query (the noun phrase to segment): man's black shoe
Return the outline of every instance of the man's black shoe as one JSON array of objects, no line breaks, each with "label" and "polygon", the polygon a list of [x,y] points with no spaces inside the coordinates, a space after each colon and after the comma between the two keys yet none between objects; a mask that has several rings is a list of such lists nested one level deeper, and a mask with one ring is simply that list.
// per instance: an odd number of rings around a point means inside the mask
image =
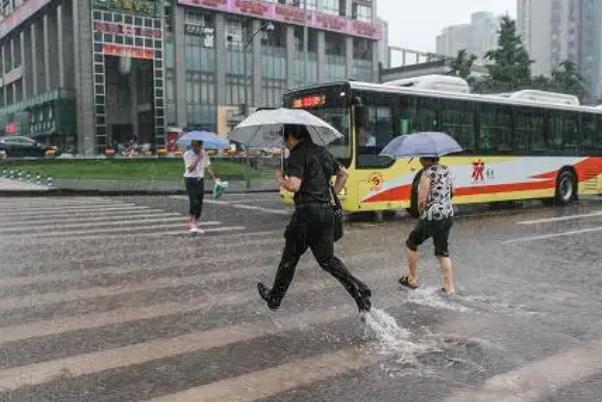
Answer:
[{"label": "man's black shoe", "polygon": [[258,292],[260,296],[267,304],[269,309],[273,311],[277,310],[279,306],[274,304],[272,300],[269,295],[270,291],[269,290],[263,283],[259,282],[257,285]]},{"label": "man's black shoe", "polygon": [[372,306],[371,303],[370,298],[366,296],[364,296],[356,301],[358,308],[360,313],[366,312],[370,312]]}]

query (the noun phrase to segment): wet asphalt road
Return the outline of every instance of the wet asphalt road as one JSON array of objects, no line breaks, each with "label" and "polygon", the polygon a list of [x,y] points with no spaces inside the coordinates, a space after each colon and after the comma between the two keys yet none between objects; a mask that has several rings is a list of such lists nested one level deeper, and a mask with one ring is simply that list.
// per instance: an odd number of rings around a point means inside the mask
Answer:
[{"label": "wet asphalt road", "polygon": [[336,250],[352,271],[373,287],[375,310],[364,325],[358,318],[354,304],[339,284],[319,270],[309,254],[302,260],[292,287],[279,312],[271,313],[258,299],[255,289],[256,280],[271,282],[283,243],[282,231],[290,213],[273,194],[229,195],[219,202],[208,202],[204,213],[206,236],[190,237],[183,227],[188,202],[178,197],[0,199],[0,401],[551,401],[602,401],[602,198],[591,198],[565,208],[544,207],[537,203],[519,204],[507,209],[480,207],[461,210],[451,237],[459,294],[448,298],[437,292],[443,282],[430,244],[422,248],[420,266],[424,286],[416,291],[400,289],[395,280],[403,273],[402,246],[413,222],[401,216],[376,223],[366,216],[353,218]]}]

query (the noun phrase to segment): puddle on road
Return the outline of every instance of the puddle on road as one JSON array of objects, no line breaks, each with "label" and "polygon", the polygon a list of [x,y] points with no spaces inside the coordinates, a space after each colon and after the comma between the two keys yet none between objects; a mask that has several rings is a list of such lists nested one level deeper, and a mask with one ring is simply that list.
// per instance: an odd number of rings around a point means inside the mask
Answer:
[{"label": "puddle on road", "polygon": [[410,292],[407,300],[412,303],[430,307],[437,309],[442,309],[461,312],[467,312],[472,311],[471,309],[453,301],[455,299],[460,299],[460,296],[455,295],[453,296],[446,296],[439,288],[431,287],[422,287]]},{"label": "puddle on road", "polygon": [[[367,348],[366,352],[385,356],[379,367],[386,377],[393,378],[398,378],[410,376],[415,377],[440,378],[449,375],[449,370],[467,376],[479,375],[484,369],[482,365],[486,359],[485,355],[501,349],[490,341],[476,338],[469,338],[459,335],[433,334],[428,327],[424,327],[417,331],[411,331],[399,325],[393,316],[382,310],[373,308],[371,312],[365,315],[366,335],[377,341]],[[446,296],[439,295],[438,290],[428,288],[412,293],[416,296],[411,302],[436,308],[464,312],[472,310],[454,302],[446,300]]]}]

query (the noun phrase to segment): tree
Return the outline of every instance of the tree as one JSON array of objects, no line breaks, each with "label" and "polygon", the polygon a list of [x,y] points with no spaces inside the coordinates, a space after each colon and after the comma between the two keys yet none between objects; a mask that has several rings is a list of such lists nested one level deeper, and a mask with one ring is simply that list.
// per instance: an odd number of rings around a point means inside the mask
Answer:
[{"label": "tree", "polygon": [[516,22],[508,16],[503,16],[501,24],[498,41],[498,48],[490,51],[486,53],[485,59],[490,62],[486,67],[490,76],[479,84],[481,90],[486,92],[495,91],[510,91],[523,88],[529,84],[531,80],[531,65],[533,62],[529,57],[528,53],[524,46],[520,37],[517,33]]},{"label": "tree", "polygon": [[581,99],[585,99],[589,96],[584,79],[575,63],[570,60],[566,60],[559,64],[559,68],[554,70],[551,75],[551,85],[556,91],[575,95]]},{"label": "tree", "polygon": [[464,49],[459,51],[456,57],[451,61],[450,65],[451,71],[447,74],[467,79],[468,79],[472,72],[472,68],[475,61],[479,58],[473,54],[468,55],[467,49]]},{"label": "tree", "polygon": [[533,89],[545,91],[551,91],[555,90],[552,83],[551,79],[543,75],[539,75],[534,77],[533,77],[531,81],[530,88]]}]

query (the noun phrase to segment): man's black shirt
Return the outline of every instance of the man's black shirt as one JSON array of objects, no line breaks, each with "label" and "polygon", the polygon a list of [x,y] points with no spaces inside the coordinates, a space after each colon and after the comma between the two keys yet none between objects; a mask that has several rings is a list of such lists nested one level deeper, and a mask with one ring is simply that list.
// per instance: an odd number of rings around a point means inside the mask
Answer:
[{"label": "man's black shirt", "polygon": [[295,194],[294,199],[296,205],[312,203],[329,203],[331,199],[329,188],[330,178],[340,170],[340,164],[336,160],[325,148],[317,146],[310,141],[304,140],[297,145],[291,152],[286,165],[285,174],[290,177],[296,177],[301,179],[302,183],[299,191]]}]

